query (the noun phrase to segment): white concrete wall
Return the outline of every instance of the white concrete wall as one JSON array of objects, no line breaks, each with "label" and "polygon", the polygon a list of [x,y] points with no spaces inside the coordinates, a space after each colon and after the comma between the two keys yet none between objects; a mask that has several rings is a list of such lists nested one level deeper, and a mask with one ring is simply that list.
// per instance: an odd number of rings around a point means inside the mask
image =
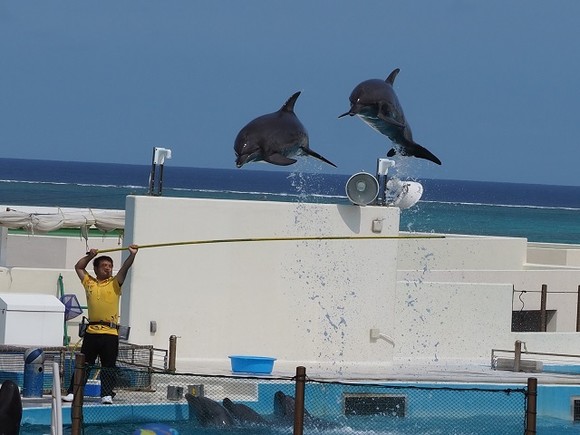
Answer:
[{"label": "white concrete wall", "polygon": [[580,267],[580,246],[576,245],[572,245],[532,243],[528,248],[528,262],[532,263],[550,265],[555,265],[575,267]]},{"label": "white concrete wall", "polygon": [[[276,367],[291,370],[302,363],[315,370],[339,372],[353,368],[375,370],[391,361],[392,352],[371,344],[369,337],[370,328],[393,330],[396,269],[397,239],[368,241],[362,240],[285,241],[207,244],[141,249],[135,262],[122,302],[122,317],[131,324],[133,341],[165,348],[169,335],[178,335],[178,370],[229,370],[229,355],[236,354],[272,356],[278,358]],[[383,219],[383,235],[394,236],[398,234],[398,209],[381,207],[361,207],[338,205],[186,199],[146,197],[129,197],[127,203],[126,243],[151,244],[185,241],[234,238],[373,235],[371,228],[373,219]],[[149,322],[157,321],[157,334],[149,333]]]},{"label": "white concrete wall", "polygon": [[8,229],[5,227],[0,227],[0,267],[4,267],[7,265],[6,260],[6,253],[8,241]]},{"label": "white concrete wall", "polygon": [[[548,269],[544,266],[544,270],[411,270],[399,270],[397,279],[402,283],[409,281],[453,282],[462,283],[486,283],[509,284],[509,294],[513,296],[513,310],[539,310],[542,284],[547,284],[548,291],[546,309],[557,311],[557,318],[553,327],[555,332],[576,332],[578,289],[580,282],[580,269],[572,270]],[[512,304],[510,299],[509,306],[511,311]]]},{"label": "white concrete wall", "polygon": [[511,286],[504,284],[480,284],[449,282],[402,281],[398,283],[395,312],[396,318],[396,328],[393,332],[396,343],[395,361],[399,363],[412,363],[433,364],[461,360],[490,360],[491,349],[504,346],[513,347],[511,335]]},{"label": "white concrete wall", "polygon": [[443,235],[444,239],[402,239],[399,244],[398,269],[403,270],[447,270],[451,269],[464,270],[521,270],[526,261],[527,251],[527,242],[525,238],[491,237],[448,235]]},{"label": "white concrete wall", "polygon": [[[8,267],[0,267],[0,293],[35,293],[48,294],[59,297],[58,278],[62,275],[65,294],[75,294],[81,305],[86,306],[86,299],[84,290],[74,270],[74,264],[86,253],[86,245],[85,240],[78,237],[64,237],[60,235],[41,235],[7,234],[7,241],[3,248]],[[105,236],[101,237],[90,236],[88,241],[89,247],[103,250],[119,247],[121,241],[116,237]],[[78,324],[81,318],[79,317],[68,322],[67,334],[71,337],[73,343],[78,341]],[[113,258],[116,269],[120,266],[121,253],[117,251],[106,254]]]},{"label": "white concrete wall", "polygon": [[[78,260],[87,251],[86,241],[80,237],[80,230],[78,237],[65,237],[57,235],[43,235],[9,234],[7,238],[5,259],[7,267],[57,268],[64,269],[72,269]],[[89,248],[110,249],[120,247],[122,241],[116,236],[103,235],[98,237],[90,236],[88,242]],[[112,252],[107,254],[117,263],[121,256],[120,252]]]},{"label": "white concrete wall", "polygon": [[[415,325],[411,336],[403,338],[395,358],[403,361],[407,359],[433,363],[440,359],[462,355],[466,358],[488,359],[492,348],[513,349],[515,340],[526,341],[529,351],[559,353],[578,353],[573,350],[580,346],[580,334],[576,333],[578,290],[580,283],[580,267],[560,266],[568,263],[578,249],[568,245],[551,246],[540,251],[536,249],[528,250],[525,239],[448,236],[444,239],[420,240],[400,240],[398,256],[398,289],[400,296],[398,312],[407,312],[414,317],[402,319],[398,324],[407,325],[411,322]],[[558,312],[547,333],[511,333],[511,310],[539,310],[542,284],[548,287],[547,309]],[[436,347],[431,337],[443,337]],[[464,337],[478,337],[477,343],[472,340],[465,341]],[[541,261],[542,264],[531,264],[530,261]]]},{"label": "white concrete wall", "polygon": [[[215,373],[229,370],[228,354],[252,354],[278,357],[276,370],[292,374],[297,365],[306,365],[309,372],[352,373],[386,373],[397,365],[408,366],[414,363],[441,365],[460,360],[489,362],[491,348],[513,349],[514,340],[525,341],[529,351],[571,353],[580,346],[580,334],[575,333],[576,294],[580,279],[580,269],[528,264],[526,239],[458,236],[447,236],[443,239],[417,239],[286,241],[198,244],[141,249],[125,284],[122,302],[122,323],[131,325],[131,342],[167,349],[170,335],[178,336],[178,370]],[[128,197],[125,246],[133,242],[141,245],[235,238],[326,236],[398,236],[399,210],[395,208],[286,203],[152,197]],[[45,266],[0,268],[0,291],[56,294],[59,273],[64,277],[65,293],[75,293],[85,305],[84,293],[72,266],[87,251],[83,240],[65,237],[66,243],[37,236],[13,238],[11,248],[19,251],[23,262],[28,258],[34,264],[44,261]],[[558,310],[555,333],[511,333],[511,311],[520,307],[517,290],[529,291],[522,296],[526,309],[538,309],[541,284],[549,285],[548,310]],[[117,239],[89,239],[89,247],[117,247]],[[370,339],[371,328],[395,341]],[[372,221],[380,219],[384,228],[379,235],[372,232]],[[76,322],[69,322],[69,333],[76,342]],[[149,332],[150,321],[157,321],[157,333]],[[121,264],[120,252],[112,252],[117,267]],[[48,267],[56,256],[63,267]]]}]

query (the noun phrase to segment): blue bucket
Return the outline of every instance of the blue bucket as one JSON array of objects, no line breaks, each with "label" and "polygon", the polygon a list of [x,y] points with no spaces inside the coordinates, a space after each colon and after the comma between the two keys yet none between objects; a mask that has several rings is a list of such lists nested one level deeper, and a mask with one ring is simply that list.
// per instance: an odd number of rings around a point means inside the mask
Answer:
[{"label": "blue bucket", "polygon": [[271,374],[273,369],[274,361],[277,359],[272,357],[258,356],[231,355],[229,357],[231,361],[231,366],[232,372],[237,373],[266,374]]}]

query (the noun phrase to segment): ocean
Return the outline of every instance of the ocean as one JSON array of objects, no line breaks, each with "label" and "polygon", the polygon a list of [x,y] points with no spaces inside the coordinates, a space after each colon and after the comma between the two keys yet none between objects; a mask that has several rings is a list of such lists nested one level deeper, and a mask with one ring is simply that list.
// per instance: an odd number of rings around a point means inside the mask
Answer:
[{"label": "ocean", "polygon": [[[442,233],[525,237],[530,241],[539,242],[580,244],[580,186],[553,186],[549,185],[426,179],[414,179],[424,185],[423,197],[415,206],[401,212],[401,230]],[[0,158],[0,204],[14,206],[41,206],[116,209],[124,209],[126,195],[148,195],[151,165],[136,165],[13,159]],[[288,172],[246,169],[216,169],[185,167],[176,167],[166,164],[163,171],[162,195],[170,197],[219,198],[349,204],[344,190],[349,175],[295,172],[289,167]],[[157,193],[159,174],[157,170],[155,188]]]}]

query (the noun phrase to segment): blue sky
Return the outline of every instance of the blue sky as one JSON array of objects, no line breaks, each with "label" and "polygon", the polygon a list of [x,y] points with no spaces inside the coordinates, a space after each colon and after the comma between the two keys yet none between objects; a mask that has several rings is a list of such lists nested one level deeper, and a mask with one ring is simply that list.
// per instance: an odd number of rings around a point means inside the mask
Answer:
[{"label": "blue sky", "polygon": [[456,0],[372,1],[217,1],[11,1],[0,2],[0,147],[3,157],[144,164],[150,164],[153,146],[172,148],[173,158],[167,165],[235,169],[234,140],[239,130],[254,117],[277,110],[295,91],[302,90],[295,112],[310,133],[310,147],[338,165],[338,169],[305,158],[292,167],[278,168],[265,164],[252,164],[238,170],[256,169],[351,174],[360,170],[375,171],[376,158],[385,156],[392,143],[356,118],[336,118],[349,108],[348,96],[357,83],[370,78],[385,78],[395,67],[402,69],[394,85],[416,140],[442,160],[443,166],[412,158],[398,160],[399,171],[413,177],[571,185],[579,185],[580,137],[580,42],[578,1],[462,1]]}]

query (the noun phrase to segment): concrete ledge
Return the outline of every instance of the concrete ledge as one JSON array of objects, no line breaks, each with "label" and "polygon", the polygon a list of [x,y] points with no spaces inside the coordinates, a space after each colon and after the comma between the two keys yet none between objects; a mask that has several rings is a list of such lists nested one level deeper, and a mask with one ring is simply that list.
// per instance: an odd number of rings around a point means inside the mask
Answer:
[{"label": "concrete ledge", "polygon": [[[520,370],[518,371],[524,372],[539,373],[543,371],[543,362],[534,360],[520,360]],[[498,370],[514,371],[514,358],[498,358],[495,365],[495,369]]]}]

